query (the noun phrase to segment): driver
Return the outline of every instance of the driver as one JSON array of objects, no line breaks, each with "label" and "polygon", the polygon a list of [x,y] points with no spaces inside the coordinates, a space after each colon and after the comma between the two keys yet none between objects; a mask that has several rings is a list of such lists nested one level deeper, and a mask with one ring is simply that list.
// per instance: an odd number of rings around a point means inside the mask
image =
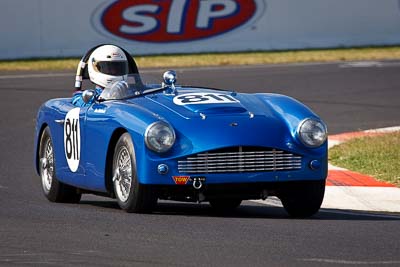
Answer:
[{"label": "driver", "polygon": [[[95,85],[95,92],[96,96],[99,96],[104,88],[109,84],[113,83],[117,81],[127,81],[129,69],[128,60],[123,50],[116,46],[112,45],[102,45],[94,50],[90,56],[87,64],[89,77],[90,81]],[[91,104],[93,102],[85,103],[82,98],[82,91],[79,90],[75,92],[72,98],[72,104],[79,107],[83,107]]]}]

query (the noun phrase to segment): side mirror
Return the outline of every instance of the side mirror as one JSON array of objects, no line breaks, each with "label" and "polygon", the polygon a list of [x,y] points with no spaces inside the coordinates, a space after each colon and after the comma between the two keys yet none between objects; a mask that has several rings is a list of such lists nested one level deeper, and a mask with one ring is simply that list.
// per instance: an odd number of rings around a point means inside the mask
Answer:
[{"label": "side mirror", "polygon": [[95,90],[89,89],[91,90],[85,90],[82,94],[82,98],[85,104],[87,104],[91,102],[94,98],[95,94]]}]

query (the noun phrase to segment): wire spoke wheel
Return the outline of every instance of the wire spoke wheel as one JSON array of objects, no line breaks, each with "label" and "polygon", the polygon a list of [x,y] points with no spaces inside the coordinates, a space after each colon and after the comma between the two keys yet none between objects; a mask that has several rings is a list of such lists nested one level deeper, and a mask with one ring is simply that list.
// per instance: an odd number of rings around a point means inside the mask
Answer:
[{"label": "wire spoke wheel", "polygon": [[122,202],[127,202],[132,189],[132,160],[128,150],[126,146],[122,146],[117,153],[117,157],[116,160],[117,164],[114,170],[114,181],[116,192],[118,199]]},{"label": "wire spoke wheel", "polygon": [[152,186],[140,184],[137,175],[135,151],[132,140],[129,133],[123,133],[120,137],[116,144],[114,149],[112,171],[112,179],[114,187],[114,193],[120,207],[127,212],[151,212],[157,202],[157,197],[152,188]]},{"label": "wire spoke wheel", "polygon": [[81,193],[79,193],[75,187],[63,183],[59,181],[56,176],[56,161],[55,152],[49,127],[46,127],[43,132],[40,140],[39,155],[38,153],[39,159],[39,168],[41,180],[42,187],[44,194],[48,200],[52,202],[73,203],[78,203],[81,197]]},{"label": "wire spoke wheel", "polygon": [[51,190],[52,181],[54,176],[54,159],[53,148],[52,143],[50,137],[46,139],[44,147],[45,147],[43,155],[41,155],[41,162],[40,166],[42,182],[43,189],[47,192]]}]

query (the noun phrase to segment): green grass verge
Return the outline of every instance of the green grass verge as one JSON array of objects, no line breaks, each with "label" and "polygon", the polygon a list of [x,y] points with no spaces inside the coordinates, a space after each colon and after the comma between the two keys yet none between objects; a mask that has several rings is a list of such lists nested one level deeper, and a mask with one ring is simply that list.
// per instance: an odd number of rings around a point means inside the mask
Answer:
[{"label": "green grass verge", "polygon": [[350,170],[373,176],[379,180],[388,182],[396,185],[400,187],[400,132],[371,137],[356,138],[342,144],[335,146],[329,150],[329,159],[332,164],[336,166],[343,167]]},{"label": "green grass verge", "polygon": [[[400,59],[400,46],[394,46],[392,47],[351,48],[345,49],[332,49],[310,50],[288,51],[256,52],[226,53],[179,55],[138,56],[135,56],[139,68],[160,68],[183,67],[206,66],[241,65],[268,64],[277,64],[301,62],[322,62],[343,61]],[[0,61],[0,71],[13,71],[62,70],[75,70],[80,58],[69,58],[67,59],[40,59],[7,61]]]}]

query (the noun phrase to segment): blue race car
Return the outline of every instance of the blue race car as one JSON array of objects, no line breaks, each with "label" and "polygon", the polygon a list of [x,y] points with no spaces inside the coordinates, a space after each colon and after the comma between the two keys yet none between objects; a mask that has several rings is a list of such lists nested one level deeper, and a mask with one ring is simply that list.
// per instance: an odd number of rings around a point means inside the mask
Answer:
[{"label": "blue race car", "polygon": [[[243,200],[256,199],[265,199],[269,196],[277,196],[290,216],[305,217],[315,214],[320,208],[324,195],[327,172],[327,130],[323,121],[305,105],[287,96],[267,93],[247,94],[224,90],[177,85],[175,71],[166,71],[158,83],[146,83],[137,71],[129,74],[128,81],[119,81],[107,86],[99,96],[92,90],[85,90],[81,96],[87,106],[77,107],[71,103],[71,98],[52,99],[43,104],[38,111],[35,135],[35,167],[41,178],[43,191],[48,200],[55,202],[78,203],[83,193],[91,193],[116,198],[120,207],[127,212],[149,212],[154,209],[158,199],[195,202],[209,202],[212,207],[221,211],[233,209],[239,206]],[[137,70],[136,65],[129,68]],[[129,64],[135,64],[132,58]]]}]

